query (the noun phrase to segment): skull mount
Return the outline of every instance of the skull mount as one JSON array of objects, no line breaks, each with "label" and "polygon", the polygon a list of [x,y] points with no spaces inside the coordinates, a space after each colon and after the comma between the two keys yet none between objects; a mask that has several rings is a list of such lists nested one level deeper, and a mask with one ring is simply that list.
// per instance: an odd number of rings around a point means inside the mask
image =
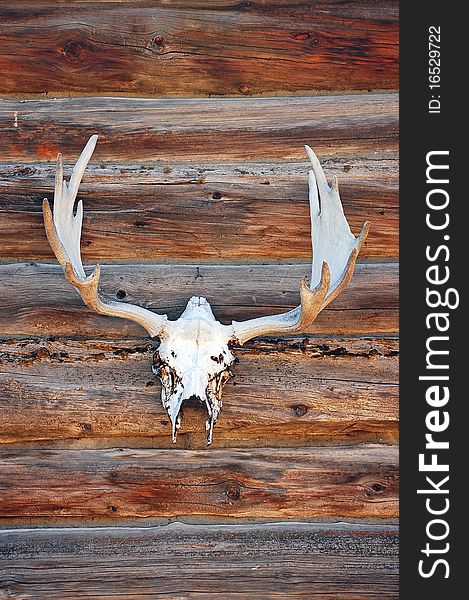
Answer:
[{"label": "skull mount", "polygon": [[159,376],[162,385],[161,394],[162,403],[171,420],[173,442],[175,442],[177,431],[181,425],[180,411],[184,401],[194,398],[205,404],[208,413],[208,417],[205,424],[207,445],[212,444],[213,430],[222,406],[221,396],[223,386],[232,374],[230,368],[236,360],[228,347],[233,337],[233,331],[231,327],[224,326],[215,319],[209,303],[202,297],[191,297],[185,310],[178,320],[174,322],[171,332],[163,338],[153,360],[153,372]]},{"label": "skull mount", "polygon": [[231,375],[230,368],[235,359],[229,348],[236,343],[241,344],[257,336],[293,334],[304,332],[316,318],[320,311],[349,285],[359,251],[367,236],[370,223],[366,222],[357,238],[353,235],[344,214],[339,194],[337,180],[330,187],[317,157],[309,147],[305,147],[312,165],[309,175],[309,197],[312,233],[313,256],[310,285],[303,279],[300,288],[301,304],[294,309],[277,315],[270,315],[224,325],[216,320],[206,299],[201,297],[191,297],[182,315],[174,321],[143,307],[105,297],[99,291],[100,268],[98,264],[88,277],[84,270],[80,253],[80,242],[83,217],[83,205],[81,200],[75,205],[79,185],[97,142],[98,136],[94,134],[88,141],[75,166],[68,184],[63,178],[62,156],[58,154],[53,213],[46,198],[43,203],[45,229],[50,244],[65,273],[66,279],[73,285],[89,308],[101,314],[129,319],[143,326],[151,337],[158,337],[161,343],[155,355],[153,369],[162,382],[161,399],[171,421],[173,442],[181,422],[180,413],[184,401],[195,397],[205,404],[208,414],[206,425],[206,444],[212,443],[213,429],[222,406],[221,395],[223,386]]}]

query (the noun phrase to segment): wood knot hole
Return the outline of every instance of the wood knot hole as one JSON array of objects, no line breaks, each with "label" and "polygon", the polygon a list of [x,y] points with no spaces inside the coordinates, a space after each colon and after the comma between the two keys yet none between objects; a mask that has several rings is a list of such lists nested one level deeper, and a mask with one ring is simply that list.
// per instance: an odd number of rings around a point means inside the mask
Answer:
[{"label": "wood knot hole", "polygon": [[308,408],[303,404],[299,404],[292,407],[292,409],[294,414],[299,417],[304,416],[307,412]]},{"label": "wood knot hole", "polygon": [[66,42],[61,53],[68,58],[74,59],[78,59],[83,53],[83,49],[80,44],[74,41]]},{"label": "wood knot hole", "polygon": [[152,41],[154,47],[156,47],[156,49],[160,51],[163,50],[165,43],[164,37],[160,35],[158,35],[154,37]]},{"label": "wood knot hole", "polygon": [[237,500],[240,498],[241,494],[240,488],[237,485],[233,484],[229,484],[226,490],[226,496],[232,500]]}]

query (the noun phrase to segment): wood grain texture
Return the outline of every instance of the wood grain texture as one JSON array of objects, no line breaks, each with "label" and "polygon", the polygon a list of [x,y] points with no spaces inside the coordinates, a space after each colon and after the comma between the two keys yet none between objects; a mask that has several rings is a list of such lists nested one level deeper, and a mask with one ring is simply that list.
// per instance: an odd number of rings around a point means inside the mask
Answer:
[{"label": "wood grain texture", "polygon": [[[63,3],[42,0],[0,5],[1,46],[0,291],[0,521],[5,527],[80,525],[80,529],[1,530],[0,599],[161,598],[303,598],[362,600],[397,598],[397,526],[382,524],[397,519],[398,471],[397,339],[397,264],[387,261],[398,256],[398,96],[398,79],[397,2],[388,0],[298,2],[283,0],[74,1]],[[41,214],[42,198],[51,196],[57,151],[64,153],[67,174],[91,134],[101,136],[79,194],[86,204],[82,254],[89,263],[104,262],[103,290],[177,318],[191,295],[206,295],[222,323],[280,312],[297,305],[299,280],[308,273],[311,252],[304,143],[316,149],[329,179],[338,175],[345,212],[355,234],[366,219],[373,225],[350,288],[322,313],[309,333],[296,338],[255,340],[237,351],[236,377],[225,387],[224,404],[211,450],[204,447],[204,409],[196,402],[187,403],[176,447],[171,442],[168,419],[159,400],[160,386],[149,365],[155,345],[136,324],[90,313],[65,280],[46,241]],[[142,528],[179,519],[205,525],[174,524]]]},{"label": "wood grain texture", "polygon": [[103,521],[144,518],[172,518],[185,516],[213,519],[239,518],[262,519],[325,519],[338,520],[354,518],[373,519],[395,519],[397,515],[398,491],[397,446],[367,445],[355,447],[275,449],[238,449],[180,450],[176,449],[58,450],[4,450],[0,452],[0,518],[33,519],[43,523],[50,519],[75,519],[84,524],[95,519]]},{"label": "wood grain texture", "polygon": [[[236,260],[309,260],[311,252],[307,175],[309,166],[308,162],[248,162],[207,164],[202,160],[196,163],[164,162],[132,164],[128,163],[94,162],[88,168],[78,196],[84,200],[85,214],[82,249],[85,260],[191,260],[224,262]],[[398,252],[398,165],[394,152],[379,156],[321,156],[328,178],[338,177],[344,210],[354,232],[358,232],[367,219],[373,224],[361,256],[396,256]],[[17,164],[0,163],[0,241],[3,256],[18,259],[52,259],[53,255],[45,236],[41,211],[43,197],[53,198],[55,167],[54,163]],[[65,170],[69,175],[73,167],[69,163]]]},{"label": "wood grain texture", "polygon": [[100,138],[93,161],[194,161],[207,160],[216,163],[223,161],[275,159],[305,159],[303,144],[308,143],[320,155],[329,153],[344,158],[349,154],[398,151],[398,94],[374,94],[370,95],[355,95],[238,99],[141,99],[119,98],[78,98],[26,101],[4,100],[0,102],[3,151],[2,161],[54,161],[59,150],[67,161],[74,162],[90,135],[99,134]]},{"label": "wood grain texture", "polygon": [[220,0],[155,2],[69,2],[58,5],[50,0],[1,6],[2,43],[0,66],[3,77],[0,90],[3,94],[94,95],[107,94],[168,96],[175,95],[192,96],[308,93],[314,91],[398,89],[398,7],[395,1],[352,1],[345,5],[338,0],[293,3],[282,0],[246,2]]},{"label": "wood grain texture", "polygon": [[[209,300],[216,316],[223,324],[289,310],[299,304],[299,287],[302,277],[310,273],[310,264],[272,265],[163,265],[136,264],[108,265],[102,267],[101,290],[115,299],[124,296],[124,301],[140,305],[175,319],[179,317],[191,296],[203,296]],[[98,315],[86,307],[77,293],[66,281],[59,265],[30,263],[0,265],[0,333],[11,336],[67,336],[87,338],[91,335],[106,338],[142,337],[145,333],[141,327],[131,321]],[[310,333],[331,335],[336,334],[395,334],[398,329],[398,264],[389,263],[358,263],[350,286],[322,312],[310,328]]]},{"label": "wood grain texture", "polygon": [[164,597],[183,599],[190,598],[207,599],[217,595],[227,599],[252,598],[258,600],[269,598],[319,598],[323,600],[395,600],[398,596],[398,530],[394,525],[308,524],[206,525],[202,526],[174,523],[166,526],[142,528],[57,529],[2,531],[2,566],[0,570],[0,597],[39,600],[73,600],[84,597],[130,600],[138,596],[153,599]]},{"label": "wood grain texture", "polygon": [[[293,339],[251,342],[236,352],[240,362],[234,367],[235,378],[226,385],[223,396],[223,410],[216,426],[213,445],[219,447],[301,446],[354,443],[366,441],[396,442],[398,418],[398,346],[395,340],[318,339]],[[161,405],[159,379],[151,373],[151,357],[155,347],[146,340],[131,342],[9,340],[0,345],[0,444],[14,445],[35,442],[44,447],[53,444],[63,447],[172,447],[169,420]],[[204,448],[206,409],[198,401],[185,402],[177,448]]]}]

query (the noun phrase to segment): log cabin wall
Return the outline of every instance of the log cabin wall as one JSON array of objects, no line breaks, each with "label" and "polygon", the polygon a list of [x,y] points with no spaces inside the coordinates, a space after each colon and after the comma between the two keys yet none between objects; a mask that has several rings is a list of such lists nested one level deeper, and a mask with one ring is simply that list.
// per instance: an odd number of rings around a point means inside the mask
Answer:
[{"label": "log cabin wall", "polygon": [[[314,2],[204,0],[39,2],[0,2],[0,138],[0,498],[1,536],[0,599],[152,598],[307,598],[388,599],[397,597],[398,395],[398,178],[398,71],[397,2],[388,0],[321,0]],[[367,218],[373,224],[350,287],[322,312],[310,331],[298,337],[256,339],[239,349],[235,378],[225,386],[223,407],[211,448],[204,448],[204,407],[188,404],[176,445],[171,444],[168,418],[159,401],[159,383],[149,368],[155,345],[136,324],[91,313],[66,282],[45,237],[41,211],[42,198],[52,198],[56,153],[62,151],[68,174],[89,135],[101,136],[79,192],[85,203],[83,257],[88,264],[102,263],[102,288],[112,295],[178,317],[191,295],[205,295],[222,323],[283,311],[298,304],[300,278],[309,272],[310,248],[305,142],[315,149],[329,178],[338,175],[345,212],[355,234]]]}]

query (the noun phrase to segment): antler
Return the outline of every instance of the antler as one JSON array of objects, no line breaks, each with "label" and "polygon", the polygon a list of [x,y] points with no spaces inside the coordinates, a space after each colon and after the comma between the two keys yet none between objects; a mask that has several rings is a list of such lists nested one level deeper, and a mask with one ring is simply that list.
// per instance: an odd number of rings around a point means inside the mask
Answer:
[{"label": "antler", "polygon": [[357,256],[369,230],[369,222],[365,222],[357,239],[352,233],[344,214],[339,194],[337,179],[335,178],[331,188],[327,182],[326,177],[317,157],[309,146],[305,146],[307,153],[312,164],[312,169],[309,173],[309,196],[311,219],[313,256],[310,288],[306,282],[306,278],[302,280],[300,289],[301,305],[290,311],[277,315],[261,317],[242,322],[233,322],[234,338],[241,344],[254,337],[265,335],[295,333],[303,332],[316,318],[320,311],[347,287],[352,277]]},{"label": "antler", "polygon": [[78,190],[86,167],[96,146],[98,135],[92,135],[81,154],[74,168],[68,186],[63,177],[62,155],[58,153],[54,198],[54,212],[52,213],[47,198],[43,202],[43,210],[45,227],[48,240],[58,260],[64,269],[66,278],[80,294],[84,302],[88,307],[101,314],[129,319],[138,323],[146,329],[152,337],[163,335],[168,322],[166,315],[159,315],[141,307],[127,303],[122,303],[109,299],[105,299],[99,294],[98,289],[100,274],[100,268],[98,264],[90,276],[86,276],[82,263],[80,251],[80,243],[83,214],[83,205],[81,199],[77,204],[76,214],[74,215],[74,205]]}]

